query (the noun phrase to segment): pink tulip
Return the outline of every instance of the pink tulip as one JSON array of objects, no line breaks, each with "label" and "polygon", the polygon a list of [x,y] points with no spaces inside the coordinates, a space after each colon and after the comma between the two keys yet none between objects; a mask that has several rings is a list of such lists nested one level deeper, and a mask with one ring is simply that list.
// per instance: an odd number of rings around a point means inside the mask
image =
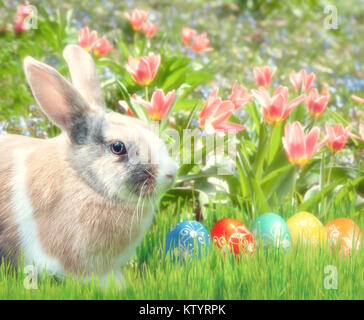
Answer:
[{"label": "pink tulip", "polygon": [[218,92],[218,89],[214,89],[212,93],[209,96],[200,114],[199,118],[199,122],[200,128],[208,133],[212,133],[217,130],[221,130],[225,132],[230,131],[240,131],[244,129],[244,125],[234,123],[226,122],[227,119],[231,116],[234,109],[235,109],[234,104],[230,100],[224,101],[219,97],[217,96]]},{"label": "pink tulip", "polygon": [[125,18],[129,20],[131,24],[134,31],[136,31],[142,29],[144,21],[148,15],[148,12],[140,9],[135,8],[135,10],[134,8],[131,14],[130,14],[127,12],[124,13]]},{"label": "pink tulip", "polygon": [[364,104],[364,98],[359,97],[355,95],[352,95],[351,98],[355,101],[361,104]]},{"label": "pink tulip", "polygon": [[21,33],[27,31],[27,29],[24,19],[32,15],[32,9],[28,1],[26,1],[25,4],[22,4],[18,5],[17,10],[16,17],[13,23],[13,27],[15,32],[17,33]]},{"label": "pink tulip", "polygon": [[263,109],[263,115],[268,124],[273,126],[279,124],[286,119],[291,111],[302,102],[306,98],[303,94],[289,102],[288,101],[288,88],[283,86],[279,86],[275,91],[271,98],[267,90],[261,87],[257,90],[251,90],[254,96],[262,107]]},{"label": "pink tulip", "polygon": [[182,30],[182,41],[184,45],[189,45],[192,40],[197,33],[198,32],[194,29],[186,27],[185,26]]},{"label": "pink tulip", "polygon": [[266,67],[254,67],[253,70],[254,75],[258,86],[261,87],[268,88],[275,73],[277,69],[275,66],[272,70],[269,66],[264,66]]},{"label": "pink tulip", "polygon": [[78,32],[78,44],[87,51],[90,52],[93,48],[97,41],[98,36],[97,35],[97,31],[93,30],[91,33],[90,30],[88,27],[83,27],[85,28],[81,28]]},{"label": "pink tulip", "polygon": [[134,113],[133,112],[129,107],[126,112],[127,115],[131,117],[135,117]]},{"label": "pink tulip", "polygon": [[17,10],[17,17],[20,17],[25,18],[31,15],[32,13],[32,9],[29,2],[27,1],[23,4],[18,5]]},{"label": "pink tulip", "polygon": [[157,121],[162,120],[167,114],[174,100],[175,96],[175,90],[170,92],[165,95],[163,89],[158,89],[154,91],[150,102],[146,101],[134,94],[132,98],[133,102],[144,105],[148,113],[152,120]]},{"label": "pink tulip", "polygon": [[359,132],[360,136],[355,135],[351,133],[348,134],[353,138],[357,139],[364,142],[364,121],[360,123],[359,128]]},{"label": "pink tulip", "polygon": [[330,96],[328,95],[320,95],[317,90],[316,88],[312,88],[309,93],[309,94],[306,98],[306,105],[309,112],[312,117],[317,117],[321,115],[325,109],[330,100]]},{"label": "pink tulip", "polygon": [[350,133],[352,128],[353,127],[349,126],[345,128],[342,124],[336,124],[335,128],[330,127],[328,123],[326,122],[325,128],[326,130],[326,134],[328,142],[328,146],[331,151],[335,152],[339,151],[344,148],[350,135]]},{"label": "pink tulip", "polygon": [[136,61],[133,57],[129,56],[128,60],[128,64],[126,66],[127,71],[128,71],[137,83],[143,86],[148,86],[153,80],[158,70],[160,63],[161,57],[159,54],[154,56],[154,53],[149,53],[149,55],[140,57],[140,59]]},{"label": "pink tulip", "polygon": [[235,82],[232,89],[232,92],[229,98],[230,101],[234,103],[235,109],[237,109],[244,105],[253,99],[253,96],[251,95],[247,95],[248,91],[244,86],[240,85],[236,87],[235,88],[236,83],[237,82]]},{"label": "pink tulip", "polygon": [[285,150],[288,160],[294,165],[303,166],[310,160],[313,155],[321,146],[325,141],[318,143],[318,141],[320,134],[320,130],[318,127],[314,127],[306,136],[300,123],[296,121],[292,124],[287,123],[285,126],[285,134],[282,140],[283,146]]},{"label": "pink tulip", "polygon": [[207,36],[206,32],[203,32],[203,33],[197,36],[193,42],[191,47],[194,52],[212,51],[214,49],[209,47],[208,46],[210,42],[210,41],[207,37]]},{"label": "pink tulip", "polygon": [[158,23],[154,23],[154,24],[149,21],[145,21],[142,26],[144,34],[149,38],[151,38],[155,35],[158,28]]},{"label": "pink tulip", "polygon": [[93,47],[93,53],[97,56],[103,56],[110,52],[113,48],[113,47],[105,37],[104,37],[96,41]]},{"label": "pink tulip", "polygon": [[306,93],[308,92],[311,85],[315,78],[315,74],[312,72],[309,74],[308,75],[304,68],[303,70],[302,68],[301,72],[301,76],[303,83],[304,90]]},{"label": "pink tulip", "polygon": [[24,20],[21,16],[17,16],[13,24],[14,31],[17,33],[21,33],[27,31],[27,29]]},{"label": "pink tulip", "polygon": [[96,30],[91,31],[91,33],[89,27],[84,27],[79,30],[78,35],[78,44],[88,52],[94,51],[92,52],[97,56],[103,56],[105,55],[112,50],[113,47],[105,37],[98,39],[98,35]]},{"label": "pink tulip", "polygon": [[302,82],[302,72],[296,73],[296,72],[292,70],[290,74],[290,81],[293,86],[295,92],[297,93],[299,90],[301,86]]}]

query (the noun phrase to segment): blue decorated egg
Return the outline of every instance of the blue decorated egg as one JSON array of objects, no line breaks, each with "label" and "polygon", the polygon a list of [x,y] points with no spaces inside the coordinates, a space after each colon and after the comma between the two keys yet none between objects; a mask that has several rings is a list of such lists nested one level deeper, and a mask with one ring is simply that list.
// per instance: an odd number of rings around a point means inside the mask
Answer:
[{"label": "blue decorated egg", "polygon": [[209,234],[205,227],[200,223],[196,221],[183,221],[176,226],[167,234],[166,241],[166,253],[170,252],[173,258],[176,256],[181,257],[184,259],[188,256],[193,256],[197,251],[200,258],[202,253],[210,244],[210,239]]},{"label": "blue decorated egg", "polygon": [[254,238],[257,242],[262,241],[264,249],[271,246],[278,248],[289,249],[291,245],[291,238],[290,231],[287,224],[283,218],[277,214],[273,213],[266,213],[259,216],[253,223],[251,229]]}]

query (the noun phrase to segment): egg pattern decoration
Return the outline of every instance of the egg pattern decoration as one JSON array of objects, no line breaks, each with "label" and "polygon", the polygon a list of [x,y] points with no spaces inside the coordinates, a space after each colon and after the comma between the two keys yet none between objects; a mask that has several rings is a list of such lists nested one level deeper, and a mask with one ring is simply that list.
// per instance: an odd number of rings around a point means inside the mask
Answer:
[{"label": "egg pattern decoration", "polygon": [[316,247],[319,245],[324,246],[327,242],[327,233],[325,228],[321,222],[315,216],[310,213],[306,212],[301,212],[294,215],[286,221],[289,228],[291,234],[292,244],[294,245],[298,244],[308,246]]},{"label": "egg pattern decoration", "polygon": [[210,246],[210,237],[208,232],[204,226],[200,222],[194,221],[183,221],[178,224],[167,234],[166,241],[166,253],[170,252],[173,258],[179,257],[185,260],[186,259],[193,256],[197,250],[199,257],[201,257],[201,252]]},{"label": "egg pattern decoration", "polygon": [[247,252],[253,254],[255,247],[253,235],[243,223],[236,219],[230,218],[224,218],[215,223],[215,224],[211,230],[211,236],[214,243],[218,248],[238,254],[242,252]]},{"label": "egg pattern decoration", "polygon": [[259,238],[262,242],[263,246],[265,249],[269,247],[282,248],[286,250],[290,249],[291,243],[291,238],[290,231],[286,222],[282,217],[275,213],[265,213],[256,218],[252,224],[251,231],[254,237],[256,243],[259,242]]},{"label": "egg pattern decoration", "polygon": [[334,250],[336,250],[337,246],[340,245],[340,254],[345,256],[352,253],[353,249],[359,250],[361,242],[361,235],[360,230],[357,224],[352,220],[348,218],[339,218],[330,222],[326,225],[326,229],[328,234],[328,240],[330,247]]}]

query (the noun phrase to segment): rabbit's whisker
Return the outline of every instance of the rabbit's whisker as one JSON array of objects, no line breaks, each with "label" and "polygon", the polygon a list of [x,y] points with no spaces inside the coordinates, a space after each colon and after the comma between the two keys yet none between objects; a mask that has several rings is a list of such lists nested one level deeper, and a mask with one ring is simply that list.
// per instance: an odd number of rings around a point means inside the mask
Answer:
[{"label": "rabbit's whisker", "polygon": [[144,181],[143,185],[142,185],[140,193],[138,198],[137,205],[132,215],[132,216],[129,232],[129,237],[131,241],[131,235],[132,227],[135,215],[139,216],[138,215],[138,213],[140,202],[140,201],[142,198],[142,194],[144,186],[147,181],[148,180]]}]

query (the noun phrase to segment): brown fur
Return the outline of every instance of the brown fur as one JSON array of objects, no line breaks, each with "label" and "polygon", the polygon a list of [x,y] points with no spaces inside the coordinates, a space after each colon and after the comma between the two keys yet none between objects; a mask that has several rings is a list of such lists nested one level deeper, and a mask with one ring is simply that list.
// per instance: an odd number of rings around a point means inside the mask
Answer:
[{"label": "brown fur", "polygon": [[0,161],[0,260],[3,256],[5,260],[9,260],[16,264],[20,253],[19,238],[17,228],[11,207],[11,169],[12,155],[9,149],[17,142],[12,136],[2,135],[0,138],[0,152],[1,156]]}]

